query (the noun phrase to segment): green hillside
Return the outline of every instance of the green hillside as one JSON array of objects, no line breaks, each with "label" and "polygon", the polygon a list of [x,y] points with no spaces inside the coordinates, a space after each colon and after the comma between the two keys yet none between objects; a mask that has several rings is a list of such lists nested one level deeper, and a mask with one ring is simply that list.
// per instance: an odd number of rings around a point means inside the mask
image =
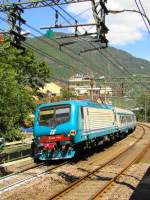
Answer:
[{"label": "green hillside", "polygon": [[[77,39],[71,38],[73,39],[49,39],[45,37],[38,37],[34,38],[28,40],[27,43],[31,45],[35,48],[40,49],[40,53],[43,55],[37,55],[42,59],[47,62],[51,69],[54,77],[63,79],[65,80],[76,73],[82,73],[93,72],[96,77],[102,76],[102,75],[114,77],[118,77],[129,76],[128,71],[132,74],[142,75],[146,75],[150,74],[150,62],[145,60],[133,57],[132,55],[124,51],[111,47],[104,49],[100,50],[100,52],[96,51],[91,51],[84,53],[80,54],[80,51],[93,48],[98,44],[95,43],[89,44],[86,40],[90,38]],[[74,40],[78,41],[73,44],[62,47],[60,51],[58,42],[60,43],[72,41],[76,41]],[[122,69],[125,65],[126,70]],[[115,62],[117,58],[117,63]]]}]

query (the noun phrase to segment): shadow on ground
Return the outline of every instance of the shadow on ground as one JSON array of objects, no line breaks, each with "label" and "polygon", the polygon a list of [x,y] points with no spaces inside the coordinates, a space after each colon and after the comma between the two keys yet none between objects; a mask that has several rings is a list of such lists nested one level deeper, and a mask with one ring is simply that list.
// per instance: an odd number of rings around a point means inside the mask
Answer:
[{"label": "shadow on ground", "polygon": [[129,200],[150,200],[150,167],[149,167],[142,179],[136,188],[134,192],[130,198]]}]

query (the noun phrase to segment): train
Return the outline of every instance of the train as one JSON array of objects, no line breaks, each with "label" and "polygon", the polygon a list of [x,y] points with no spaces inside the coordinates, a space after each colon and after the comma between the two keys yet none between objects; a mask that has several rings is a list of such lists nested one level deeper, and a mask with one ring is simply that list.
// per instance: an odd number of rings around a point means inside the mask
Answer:
[{"label": "train", "polygon": [[134,131],[136,127],[136,119],[135,115],[132,111],[126,110],[119,108],[115,108],[111,105],[104,104],[100,104],[87,100],[69,100],[67,101],[63,101],[52,103],[45,103],[40,105],[36,108],[35,113],[33,132],[34,137],[32,145],[31,144],[33,159],[34,157],[35,162],[40,161],[58,160],[65,159],[69,159],[75,157],[81,150],[102,144],[103,142],[110,141],[121,138],[126,134]]}]

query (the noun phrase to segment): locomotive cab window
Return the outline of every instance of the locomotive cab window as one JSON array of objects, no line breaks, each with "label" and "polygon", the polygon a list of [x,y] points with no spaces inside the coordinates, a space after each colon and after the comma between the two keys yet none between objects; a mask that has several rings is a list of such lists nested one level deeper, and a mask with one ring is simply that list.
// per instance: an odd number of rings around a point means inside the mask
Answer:
[{"label": "locomotive cab window", "polygon": [[54,127],[58,125],[66,122],[69,121],[70,117],[70,105],[60,105],[58,106],[54,106],[42,108],[39,113],[39,125],[47,126],[52,127]]}]

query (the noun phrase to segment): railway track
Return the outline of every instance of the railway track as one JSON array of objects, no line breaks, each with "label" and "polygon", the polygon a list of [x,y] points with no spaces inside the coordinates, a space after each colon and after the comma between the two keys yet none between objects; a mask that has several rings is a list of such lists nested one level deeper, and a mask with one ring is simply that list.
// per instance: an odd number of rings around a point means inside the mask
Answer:
[{"label": "railway track", "polygon": [[98,199],[102,198],[103,195],[107,193],[111,186],[112,188],[113,184],[117,182],[121,176],[125,174],[132,165],[140,160],[141,160],[142,157],[146,151],[150,148],[150,144],[148,144],[140,154],[136,156],[134,160],[133,160],[124,167],[124,169],[123,169],[114,177],[106,184],[93,195],[89,200],[100,200]]},{"label": "railway track", "polygon": [[[149,145],[141,152],[128,163],[128,165],[127,165],[116,174],[111,178],[109,178],[107,177],[106,179],[102,178],[102,174],[101,170],[108,166],[117,159],[121,156],[122,156],[130,150],[135,147],[138,142],[143,138],[145,134],[145,130],[143,126],[144,125],[138,125],[140,126],[142,130],[142,134],[141,137],[138,138],[135,143],[130,146],[122,152],[108,161],[103,164],[95,169],[91,171],[86,175],[80,178],[68,186],[64,189],[49,198],[51,200],[58,199],[65,200],[70,198],[68,197],[74,197],[71,199],[90,199],[85,197],[87,197],[88,190],[90,192],[89,195],[91,200],[98,199],[100,199],[102,193],[103,193],[120,177],[125,171],[129,169],[129,167],[135,163],[138,159],[140,159],[143,154],[149,147]],[[100,189],[97,190],[98,186]],[[107,182],[106,184],[103,182]],[[80,198],[79,196],[80,193]],[[82,193],[82,198],[81,196]],[[100,174],[101,172],[101,176]],[[92,192],[92,196],[91,194]],[[77,194],[77,198],[76,196]]]},{"label": "railway track", "polygon": [[[28,163],[28,164],[21,166],[19,166],[19,168],[23,168],[23,169],[21,169],[15,172],[11,173],[11,172],[8,174],[0,177],[0,182],[2,180],[6,180],[6,179],[18,174],[20,174],[28,170],[33,169],[36,167],[38,167],[42,165],[42,164],[43,163],[34,165],[31,164],[33,163]],[[25,166],[30,166],[28,167]],[[25,167],[27,168],[25,168],[23,167]],[[31,166],[30,165],[31,165],[33,166]]]},{"label": "railway track", "polygon": [[[48,173],[53,170],[58,168],[63,165],[67,164],[68,163],[67,161],[58,165],[54,165],[49,167],[48,168],[49,169],[45,169],[43,168],[48,166],[43,166],[43,163],[42,163],[37,166],[33,166],[27,169],[19,171],[19,172],[8,175],[0,179],[0,194],[7,191],[15,188],[19,186],[37,178],[43,175]],[[42,170],[42,172],[37,172],[36,174],[35,170],[39,171],[40,170]],[[17,176],[23,176],[22,178],[17,178]],[[28,176],[24,178],[25,175],[28,174]],[[33,172],[30,172],[30,170],[34,170]],[[13,183],[13,179],[17,181],[15,181]],[[3,186],[4,185],[6,186]]]}]

